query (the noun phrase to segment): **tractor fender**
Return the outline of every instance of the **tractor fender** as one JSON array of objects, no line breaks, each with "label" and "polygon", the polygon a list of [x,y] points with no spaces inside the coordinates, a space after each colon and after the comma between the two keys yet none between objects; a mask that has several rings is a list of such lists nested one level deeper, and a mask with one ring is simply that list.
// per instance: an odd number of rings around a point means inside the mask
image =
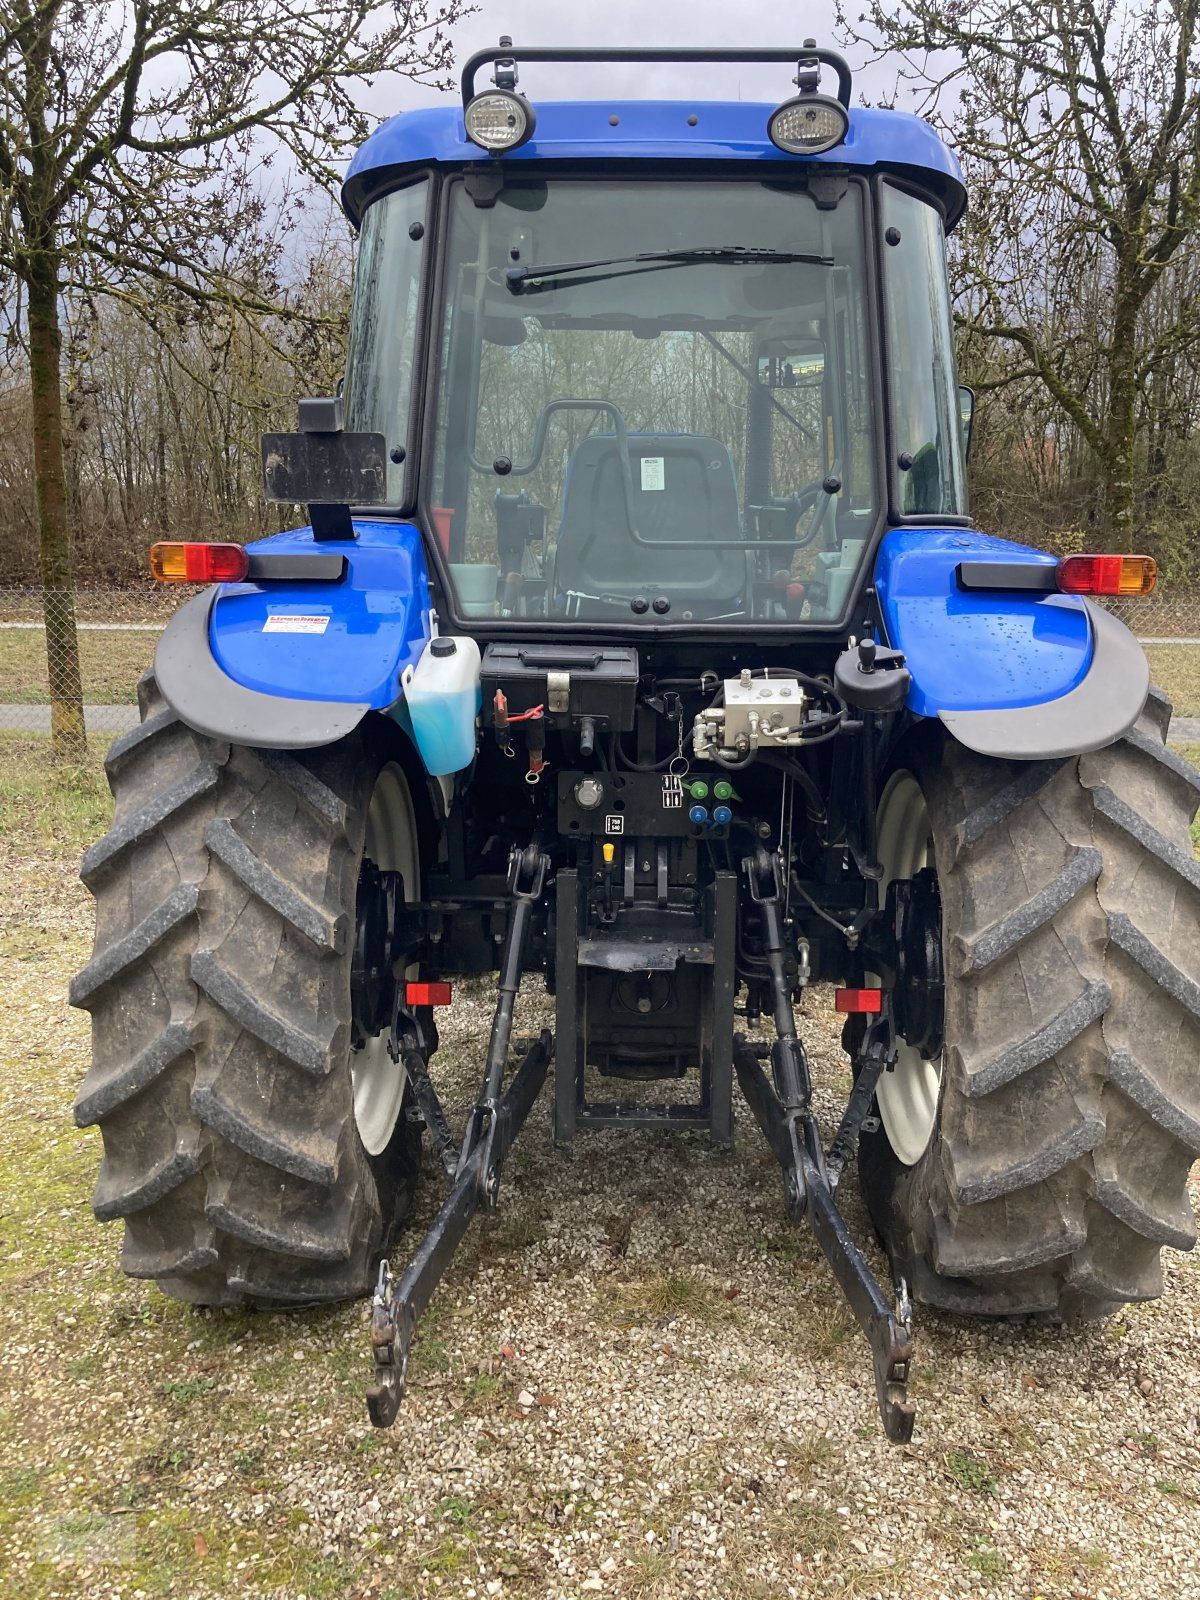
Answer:
[{"label": "tractor fender", "polygon": [[[432,633],[428,580],[418,529],[407,523],[357,522],[355,541],[313,541],[310,528],[289,532],[246,546],[252,560],[250,581],[217,586],[183,605],[171,620],[159,644],[153,669],[161,694],[183,722],[206,736],[269,748],[292,749],[326,745],[350,733],[370,710],[398,712],[403,722],[401,675],[417,662]],[[339,580],[295,576],[329,555],[344,557]]]},{"label": "tractor fender", "polygon": [[874,573],[888,645],[903,651],[912,680],[905,704],[916,715],[938,718],[958,742],[981,754],[1005,759],[1038,760],[1078,754],[1110,745],[1131,729],[1141,712],[1149,690],[1149,665],[1138,641],[1119,621],[1095,603],[1073,595],[1017,589],[962,589],[957,568],[974,560],[1053,568],[1055,559],[1043,552],[967,529],[904,529],[890,530],[882,542]]}]

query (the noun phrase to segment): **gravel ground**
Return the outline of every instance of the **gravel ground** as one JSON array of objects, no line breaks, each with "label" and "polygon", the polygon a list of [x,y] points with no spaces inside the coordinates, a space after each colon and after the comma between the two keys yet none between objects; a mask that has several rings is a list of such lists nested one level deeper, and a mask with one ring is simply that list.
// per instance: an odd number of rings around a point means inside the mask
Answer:
[{"label": "gravel ground", "polygon": [[[368,1428],[360,1392],[368,1373],[364,1307],[284,1315],[198,1314],[119,1274],[119,1229],[96,1226],[88,1208],[100,1139],[74,1128],[69,1109],[86,1060],[86,1018],[66,1008],[66,981],[88,956],[90,908],[67,852],[32,854],[0,840],[0,1068],[3,1072],[0,1399],[0,1591],[5,1596],[381,1596],[993,1596],[1083,1600],[1200,1595],[1200,1273],[1196,1259],[1167,1251],[1164,1298],[1081,1332],[979,1325],[919,1310],[914,1443],[889,1447],[878,1429],[869,1359],[815,1246],[784,1218],[779,1177],[747,1114],[731,1156],[692,1136],[584,1134],[570,1153],[553,1151],[545,1109],[537,1109],[510,1158],[500,1215],[471,1235],[422,1326],[401,1421],[384,1435]],[[488,1005],[481,990],[457,998],[444,1031],[441,1080],[461,1107],[487,1031]],[[827,1125],[847,1080],[827,1002],[811,996],[805,1020]],[[867,1234],[852,1175],[843,1198],[860,1239]],[[422,1188],[422,1223],[439,1198],[432,1178]],[[541,1014],[532,994],[517,1025],[533,1028]]]}]

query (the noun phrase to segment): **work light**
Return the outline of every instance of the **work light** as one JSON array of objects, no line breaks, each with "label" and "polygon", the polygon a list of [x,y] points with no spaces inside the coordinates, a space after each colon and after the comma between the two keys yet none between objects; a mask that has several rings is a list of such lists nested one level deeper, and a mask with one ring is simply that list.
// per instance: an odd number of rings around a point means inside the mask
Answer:
[{"label": "work light", "polygon": [[478,94],[467,106],[464,113],[467,136],[491,154],[499,154],[519,146],[530,138],[535,129],[535,114],[529,103],[519,94],[502,89],[491,89]]},{"label": "work light", "polygon": [[849,124],[848,112],[837,99],[810,93],[805,93],[780,105],[768,119],[768,133],[774,145],[787,152],[797,154],[810,154],[822,152],[839,144],[845,137]]}]

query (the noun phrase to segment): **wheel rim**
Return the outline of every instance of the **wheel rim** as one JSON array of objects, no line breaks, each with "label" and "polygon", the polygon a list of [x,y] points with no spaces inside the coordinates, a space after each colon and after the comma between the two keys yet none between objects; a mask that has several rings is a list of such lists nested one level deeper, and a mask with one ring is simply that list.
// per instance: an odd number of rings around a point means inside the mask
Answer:
[{"label": "wheel rim", "polygon": [[[894,1070],[882,1073],[875,1093],[884,1129],[895,1155],[906,1166],[914,1165],[926,1151],[934,1130],[942,1075],[940,1057],[927,1061],[916,1047],[900,1039]],[[877,855],[884,870],[880,888],[881,897],[893,879],[908,879],[935,861],[928,809],[920,785],[911,772],[903,770],[894,773],[885,787],[879,806]]]},{"label": "wheel rim", "polygon": [[[361,1142],[369,1155],[380,1155],[391,1141],[401,1109],[408,1077],[402,1065],[393,1061],[388,1051],[389,1035],[387,1028],[353,1051],[351,1060],[355,1122]],[[406,900],[411,896],[418,881],[417,835],[411,796],[404,773],[394,762],[381,769],[372,791],[368,811],[364,856],[382,871],[398,871],[402,876]],[[415,976],[416,967],[409,967],[405,977]]]}]

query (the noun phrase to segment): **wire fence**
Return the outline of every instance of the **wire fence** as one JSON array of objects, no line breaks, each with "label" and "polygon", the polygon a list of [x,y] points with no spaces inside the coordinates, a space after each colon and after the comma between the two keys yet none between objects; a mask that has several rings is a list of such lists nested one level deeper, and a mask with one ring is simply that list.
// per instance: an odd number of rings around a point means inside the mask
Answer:
[{"label": "wire fence", "polygon": [[[152,663],[158,638],[174,610],[196,591],[188,586],[149,586],[132,589],[78,589],[73,595],[30,588],[0,588],[0,747],[7,761],[41,761],[50,750],[52,682],[61,698],[71,699],[75,681],[69,654],[72,616],[78,656],[78,677],[89,744],[97,753],[115,735],[137,724],[137,682]],[[1144,643],[1154,676],[1175,702],[1174,738],[1200,745],[1200,598],[1156,596],[1141,600],[1108,602],[1109,607]]]}]

